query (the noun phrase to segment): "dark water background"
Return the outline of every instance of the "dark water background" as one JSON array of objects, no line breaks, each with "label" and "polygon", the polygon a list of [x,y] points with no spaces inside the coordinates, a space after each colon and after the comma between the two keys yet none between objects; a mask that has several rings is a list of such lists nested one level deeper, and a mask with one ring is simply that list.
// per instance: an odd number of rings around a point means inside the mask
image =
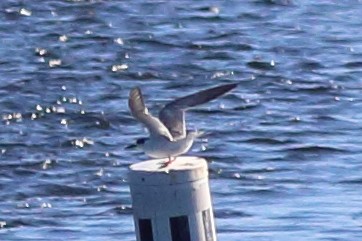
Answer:
[{"label": "dark water background", "polygon": [[128,91],[135,86],[142,87],[151,110],[156,111],[169,99],[219,84],[240,82],[238,89],[219,100],[191,111],[188,117],[191,127],[209,132],[207,138],[196,143],[191,154],[205,157],[210,161],[209,165],[218,236],[220,241],[343,240],[349,241],[362,240],[362,2],[355,0],[321,0],[169,1],[62,1],[58,0],[30,1],[0,1],[0,228],[0,240],[77,240],[84,241],[135,240],[130,196],[126,178],[127,166],[146,157],[142,153],[125,151],[124,147],[138,137],[145,135],[145,130],[130,117],[127,106]]}]

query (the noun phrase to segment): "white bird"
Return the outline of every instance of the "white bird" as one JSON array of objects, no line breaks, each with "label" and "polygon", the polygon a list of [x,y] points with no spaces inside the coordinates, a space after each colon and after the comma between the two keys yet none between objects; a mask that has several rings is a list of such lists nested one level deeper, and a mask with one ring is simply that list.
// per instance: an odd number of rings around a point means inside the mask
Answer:
[{"label": "white bird", "polygon": [[145,105],[141,91],[138,87],[131,89],[129,97],[129,106],[131,113],[137,120],[145,125],[149,133],[149,138],[144,138],[138,139],[136,143],[127,147],[127,149],[139,146],[143,147],[145,154],[153,158],[168,158],[168,161],[162,166],[165,167],[175,160],[177,156],[181,155],[189,151],[194,141],[200,134],[198,131],[186,131],[185,115],[185,111],[192,107],[203,104],[212,100],[235,88],[238,84],[226,84],[201,91],[175,100],[167,104],[159,113],[159,118],[152,116]]}]

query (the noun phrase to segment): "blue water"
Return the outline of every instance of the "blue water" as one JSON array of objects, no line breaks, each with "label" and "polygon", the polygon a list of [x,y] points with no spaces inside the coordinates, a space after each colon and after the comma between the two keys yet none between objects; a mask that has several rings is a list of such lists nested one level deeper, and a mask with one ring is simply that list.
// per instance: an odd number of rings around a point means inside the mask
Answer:
[{"label": "blue water", "polygon": [[74,240],[135,241],[130,194],[126,178],[128,165],[147,158],[140,152],[125,151],[123,147],[147,133],[129,114],[127,104],[128,91],[134,86],[141,86],[151,110],[155,113],[167,100],[219,84],[240,83],[236,90],[220,99],[189,112],[188,119],[190,127],[208,132],[207,136],[195,144],[190,154],[205,157],[209,161],[210,181],[219,241],[292,241],[362,240],[362,32],[362,1],[247,0],[243,1],[65,1],[55,0],[31,1],[8,0],[0,2],[0,203],[0,240]]}]

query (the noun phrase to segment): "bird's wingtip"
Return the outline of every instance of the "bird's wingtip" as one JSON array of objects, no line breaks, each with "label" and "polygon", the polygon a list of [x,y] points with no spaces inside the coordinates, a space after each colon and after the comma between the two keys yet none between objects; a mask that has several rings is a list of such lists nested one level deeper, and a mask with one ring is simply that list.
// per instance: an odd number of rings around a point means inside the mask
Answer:
[{"label": "bird's wingtip", "polygon": [[131,96],[137,93],[137,94],[141,92],[141,89],[137,86],[138,87],[133,87],[130,91],[130,96]]},{"label": "bird's wingtip", "polygon": [[230,89],[232,89],[236,88],[236,87],[240,84],[236,83],[229,83],[231,84],[227,84],[225,85],[230,87]]},{"label": "bird's wingtip", "polygon": [[218,89],[222,91],[222,93],[225,93],[230,91],[238,86],[238,83],[229,83],[231,84],[226,84],[215,87],[215,89]]},{"label": "bird's wingtip", "polygon": [[143,113],[147,111],[147,109],[145,106],[143,98],[142,93],[139,87],[135,87],[133,88],[132,88],[129,95],[128,104],[132,115],[136,117],[138,114],[139,113]]}]

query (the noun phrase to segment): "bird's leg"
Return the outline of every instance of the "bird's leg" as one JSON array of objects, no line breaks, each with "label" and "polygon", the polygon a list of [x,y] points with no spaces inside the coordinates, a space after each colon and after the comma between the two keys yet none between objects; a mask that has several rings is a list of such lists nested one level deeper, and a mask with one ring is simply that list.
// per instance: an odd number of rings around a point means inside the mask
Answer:
[{"label": "bird's leg", "polygon": [[164,167],[165,167],[169,166],[172,162],[176,160],[176,157],[173,157],[169,156],[168,159],[169,160],[165,162],[163,166]]}]

